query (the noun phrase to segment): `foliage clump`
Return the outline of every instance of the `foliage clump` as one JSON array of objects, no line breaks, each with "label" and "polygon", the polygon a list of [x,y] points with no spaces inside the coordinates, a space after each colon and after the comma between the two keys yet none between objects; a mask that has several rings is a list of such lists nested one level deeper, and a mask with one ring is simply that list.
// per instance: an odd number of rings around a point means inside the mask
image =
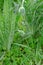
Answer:
[{"label": "foliage clump", "polygon": [[0,0],[0,65],[43,65],[43,0]]}]

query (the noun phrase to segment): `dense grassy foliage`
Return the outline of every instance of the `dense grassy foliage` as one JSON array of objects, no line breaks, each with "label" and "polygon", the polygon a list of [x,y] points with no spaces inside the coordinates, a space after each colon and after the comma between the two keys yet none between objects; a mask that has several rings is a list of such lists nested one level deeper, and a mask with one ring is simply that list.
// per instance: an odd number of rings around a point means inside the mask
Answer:
[{"label": "dense grassy foliage", "polygon": [[43,65],[43,0],[0,0],[0,65]]}]

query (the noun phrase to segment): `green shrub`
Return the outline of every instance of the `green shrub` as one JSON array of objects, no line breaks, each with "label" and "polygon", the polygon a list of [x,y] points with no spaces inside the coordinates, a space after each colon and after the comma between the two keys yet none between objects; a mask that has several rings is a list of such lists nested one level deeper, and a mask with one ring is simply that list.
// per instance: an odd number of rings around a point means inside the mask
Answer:
[{"label": "green shrub", "polygon": [[0,65],[43,65],[43,0],[0,0]]}]

